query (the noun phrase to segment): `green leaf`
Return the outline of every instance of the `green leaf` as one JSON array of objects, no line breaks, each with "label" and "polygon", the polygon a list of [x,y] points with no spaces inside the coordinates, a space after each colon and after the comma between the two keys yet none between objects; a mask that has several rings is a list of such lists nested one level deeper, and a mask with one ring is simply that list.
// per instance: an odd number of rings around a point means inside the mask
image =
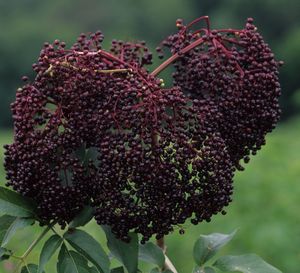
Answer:
[{"label": "green leaf", "polygon": [[1,248],[0,246],[0,261],[6,260],[10,258],[10,255],[12,255],[12,251],[8,250],[9,249]]},{"label": "green leaf", "polygon": [[200,237],[196,242],[194,246],[193,252],[195,263],[196,261],[197,265],[201,266],[216,254],[216,253],[220,248],[226,244],[232,239],[236,232],[237,231],[235,231],[228,235],[226,234],[215,233],[208,235],[200,235]]},{"label": "green leaf", "polygon": [[218,259],[213,265],[222,271],[231,271],[247,273],[278,273],[282,272],[264,261],[263,259],[258,256],[254,254],[245,254],[247,255],[233,256],[224,256]]},{"label": "green leaf", "polygon": [[151,242],[147,242],[149,243],[139,245],[139,259],[149,263],[157,265],[161,268],[164,266],[165,261],[165,257],[162,250],[156,245]]},{"label": "green leaf", "polygon": [[2,187],[0,187],[0,214],[4,214],[19,217],[33,217],[34,219],[36,209],[36,205],[34,204],[32,200],[28,199],[17,193]]},{"label": "green leaf", "polygon": [[65,233],[64,237],[73,248],[80,253],[87,259],[94,264],[99,271],[103,270],[104,273],[109,273],[110,262],[108,257],[101,246],[92,236],[85,232],[81,230],[75,230],[71,232],[73,233]]},{"label": "green leaf", "polygon": [[9,241],[16,232],[16,231],[25,227],[33,224],[35,220],[31,219],[22,218],[16,217],[18,218],[14,218],[13,222],[10,222],[10,224],[5,233],[2,239],[1,247],[2,247],[6,246]]},{"label": "green leaf", "polygon": [[16,217],[11,216],[7,215],[4,215],[0,217],[0,242],[2,242],[5,235],[7,231],[13,222],[15,221]]},{"label": "green leaf", "polygon": [[150,272],[151,273],[174,273],[172,271],[167,269],[163,271],[162,272],[159,268],[155,267],[157,268],[153,268]]},{"label": "green leaf", "polygon": [[216,273],[216,271],[211,267],[206,267],[202,268],[204,267],[195,266],[194,270],[193,268],[193,273]]},{"label": "green leaf", "polygon": [[6,254],[6,249],[5,248],[1,248],[0,246],[0,257],[1,257]]},{"label": "green leaf", "polygon": [[71,250],[68,250],[66,246],[63,244],[60,250],[58,258],[57,268],[57,272],[60,273],[92,273],[96,272],[91,270],[94,270],[88,266],[88,262],[83,256],[76,252]]},{"label": "green leaf", "polygon": [[62,238],[61,237],[57,235],[53,235],[46,241],[43,247],[40,255],[39,262],[38,273],[42,273],[44,269],[46,264],[50,259],[55,252],[60,246],[62,242]]},{"label": "green leaf", "polygon": [[111,273],[124,273],[125,272],[123,267],[121,266],[122,267],[113,268],[111,271]]},{"label": "green leaf", "polygon": [[204,269],[204,273],[216,273],[216,271],[211,267],[205,267]]},{"label": "green leaf", "polygon": [[158,268],[154,268],[149,272],[152,273],[161,273],[160,269]]},{"label": "green leaf", "polygon": [[93,217],[93,208],[89,206],[85,206],[82,210],[73,220],[69,225],[69,228],[74,228],[86,225]]},{"label": "green leaf", "polygon": [[10,257],[10,255],[6,254],[2,255],[0,258],[0,262],[5,261],[3,260],[8,260]]},{"label": "green leaf", "polygon": [[138,269],[138,247],[139,249],[138,241],[138,237],[136,233],[131,233],[129,234],[131,238],[130,242],[126,243],[116,238],[112,232],[111,233],[111,228],[107,226],[102,226],[102,227],[106,234],[107,240],[107,245],[113,256],[117,259],[125,266],[129,273],[136,273]]},{"label": "green leaf", "polygon": [[[99,273],[99,271],[93,266],[92,267],[91,266],[89,270],[91,270],[88,272],[93,273]],[[100,272],[103,273],[103,271]]]},{"label": "green leaf", "polygon": [[29,264],[27,265],[22,267],[21,273],[37,273],[38,267],[37,265],[33,264]]}]

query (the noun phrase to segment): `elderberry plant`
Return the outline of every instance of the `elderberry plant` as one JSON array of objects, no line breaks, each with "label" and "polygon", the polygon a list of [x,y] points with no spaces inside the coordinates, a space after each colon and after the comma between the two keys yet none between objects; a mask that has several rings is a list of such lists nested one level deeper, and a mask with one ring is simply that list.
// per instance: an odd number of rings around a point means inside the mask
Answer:
[{"label": "elderberry plant", "polygon": [[[68,50],[64,42],[45,43],[37,62],[32,65],[37,77],[33,80],[23,77],[25,85],[17,90],[16,101],[11,105],[14,122],[14,142],[5,146],[5,167],[7,174],[7,183],[17,194],[3,188],[0,193],[1,210],[9,220],[18,220],[16,229],[32,223],[33,219],[55,232],[55,224],[67,230],[62,239],[57,233],[48,240],[42,250],[39,267],[25,264],[22,272],[43,272],[45,263],[60,246],[57,272],[122,272],[123,268],[110,271],[108,258],[100,245],[89,235],[76,227],[85,225],[92,217],[105,229],[111,254],[121,261],[129,273],[137,273],[137,256],[157,264],[161,271],[176,273],[176,269],[159,248],[147,241],[155,234],[158,245],[164,250],[163,237],[188,220],[195,225],[203,221],[210,221],[212,216],[220,212],[225,215],[225,208],[231,201],[233,176],[236,170],[243,170],[242,162],[247,163],[265,143],[265,135],[273,130],[280,116],[278,69],[282,63],[275,60],[274,55],[253,24],[253,19],[248,19],[244,29],[211,29],[208,16],[203,16],[186,25],[179,19],[176,23],[178,32],[167,37],[156,49],[161,59],[167,50],[171,56],[150,73],[152,54],[144,42],[112,41],[110,51],[102,48],[103,34],[99,31],[90,35],[81,34],[76,43]],[[214,272],[213,267],[205,267],[206,263],[227,240],[225,235],[218,234],[199,241],[194,248],[195,261],[198,265],[193,272]],[[157,75],[169,66],[174,66],[172,86],[164,87],[164,81]],[[261,271],[238,270],[242,272],[280,272],[261,260],[247,256],[246,260],[263,266]],[[229,257],[223,261],[215,262],[214,266],[225,271],[236,269]],[[2,257],[11,257],[11,252],[2,247]],[[195,29],[196,25],[204,20],[206,27]],[[24,263],[30,249],[20,258],[20,263]],[[67,241],[75,250],[68,250]],[[136,234],[141,234],[140,246]]]}]

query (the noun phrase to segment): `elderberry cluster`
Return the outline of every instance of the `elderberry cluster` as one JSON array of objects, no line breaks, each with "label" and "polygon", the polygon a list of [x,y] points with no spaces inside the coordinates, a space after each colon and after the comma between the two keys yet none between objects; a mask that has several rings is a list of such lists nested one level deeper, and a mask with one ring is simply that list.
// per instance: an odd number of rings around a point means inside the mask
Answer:
[{"label": "elderberry cluster", "polygon": [[[37,77],[31,82],[24,76],[25,85],[17,91],[16,100],[12,105],[15,132],[13,144],[6,146],[5,166],[7,173],[8,185],[25,196],[32,197],[37,203],[42,224],[54,220],[63,227],[71,221],[86,204],[94,208],[95,220],[102,225],[110,225],[115,235],[125,241],[129,241],[128,232],[132,231],[142,234],[144,243],[155,233],[158,239],[167,234],[190,218],[193,224],[210,220],[213,214],[220,212],[231,202],[233,172],[240,167],[240,160],[249,161],[249,153],[254,154],[265,142],[265,135],[274,128],[279,116],[278,98],[280,91],[277,74],[279,63],[275,61],[272,52],[249,20],[244,30],[212,30],[208,27],[193,32],[189,29],[196,21],[185,27],[180,19],[177,23],[179,31],[165,40],[162,44],[171,49],[172,57],[151,73],[144,67],[152,63],[152,54],[143,42],[132,43],[113,40],[110,52],[102,49],[103,34],[99,32],[86,36],[82,34],[69,50],[64,43],[57,40],[52,44],[45,43],[37,63],[32,65]],[[164,89],[162,80],[157,77],[158,73],[172,62],[175,66],[174,85]],[[162,47],[157,49],[162,57]]]},{"label": "elderberry cluster", "polygon": [[[278,79],[278,67],[283,63],[275,61],[273,53],[253,24],[253,19],[249,18],[244,29],[240,30],[227,29],[215,30],[210,30],[209,27],[196,30],[190,30],[200,19],[196,20],[185,26],[182,20],[177,20],[178,33],[170,36],[163,42],[163,46],[169,48],[173,54],[179,54],[180,58],[174,62],[174,66],[176,70],[173,74],[174,85],[181,87],[184,93],[193,101],[193,105],[198,108],[202,115],[206,115],[206,121],[219,131],[226,144],[231,158],[237,168],[242,169],[239,163],[241,159],[248,163],[250,153],[255,154],[265,143],[265,134],[273,130],[280,116],[278,100],[281,91]],[[162,47],[157,47],[158,52],[162,55]],[[186,48],[192,46],[194,48],[186,52]]]}]

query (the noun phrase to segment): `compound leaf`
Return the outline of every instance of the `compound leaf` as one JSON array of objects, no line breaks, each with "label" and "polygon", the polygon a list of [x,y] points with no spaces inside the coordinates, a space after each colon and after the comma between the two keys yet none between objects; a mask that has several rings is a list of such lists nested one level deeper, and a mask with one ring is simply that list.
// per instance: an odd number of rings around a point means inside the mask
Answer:
[{"label": "compound leaf", "polygon": [[44,269],[47,262],[48,262],[55,252],[60,246],[62,242],[62,238],[61,237],[57,235],[53,235],[46,241],[43,247],[40,255],[39,262],[38,273],[42,273]]},{"label": "compound leaf", "polygon": [[25,197],[15,192],[10,190],[3,187],[0,187],[0,214],[4,214],[19,217],[29,217],[34,218],[36,214],[36,206],[32,200]]},{"label": "compound leaf", "polygon": [[117,259],[125,266],[129,273],[136,273],[138,269],[137,270],[138,264],[138,252],[139,246],[138,241],[138,237],[136,233],[130,233],[129,235],[131,239],[129,243],[124,242],[116,238],[112,232],[111,233],[111,228],[107,226],[102,226],[102,227],[106,234],[107,240],[107,245],[113,256]]},{"label": "compound leaf", "polygon": [[213,257],[220,248],[226,244],[232,239],[236,232],[237,231],[235,231],[230,234],[225,234],[215,233],[208,235],[200,235],[200,237],[196,242],[194,246],[193,253],[195,262],[201,267],[204,264],[211,258]]},{"label": "compound leaf", "polygon": [[97,269],[101,272],[101,270],[105,273],[109,273],[110,262],[108,257],[107,255],[99,243],[90,235],[84,231],[76,229],[75,231],[65,233],[64,237],[73,248],[81,254],[88,260],[95,265]]},{"label": "compound leaf", "polygon": [[156,245],[151,242],[147,242],[149,243],[139,245],[139,259],[149,263],[157,265],[161,268],[164,266],[165,261],[165,257],[162,250]]}]

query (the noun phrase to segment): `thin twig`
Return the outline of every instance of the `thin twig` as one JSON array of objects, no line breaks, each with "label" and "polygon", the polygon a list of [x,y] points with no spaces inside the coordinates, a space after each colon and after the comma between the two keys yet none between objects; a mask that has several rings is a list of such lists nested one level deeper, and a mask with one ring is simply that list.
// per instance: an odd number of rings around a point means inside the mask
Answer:
[{"label": "thin twig", "polygon": [[55,222],[54,222],[47,226],[47,227],[31,244],[25,252],[21,257],[18,257],[21,261],[18,263],[16,268],[14,272],[15,273],[19,272],[18,271],[23,262],[26,266],[26,262],[25,260],[27,257],[31,252],[34,248],[42,239],[55,224]]}]

